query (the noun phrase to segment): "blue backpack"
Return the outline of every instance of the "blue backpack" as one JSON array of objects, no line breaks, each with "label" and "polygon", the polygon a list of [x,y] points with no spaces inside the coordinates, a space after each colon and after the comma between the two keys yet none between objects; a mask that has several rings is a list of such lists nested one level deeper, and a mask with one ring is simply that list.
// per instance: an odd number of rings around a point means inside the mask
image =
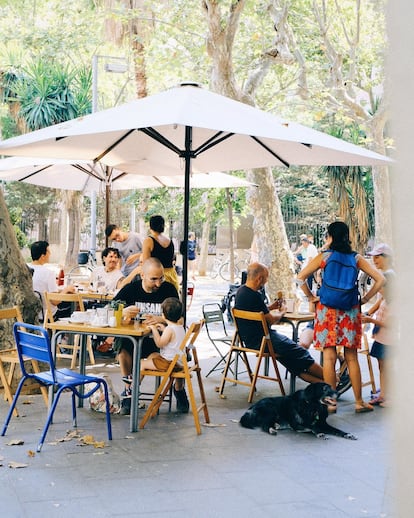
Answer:
[{"label": "blue backpack", "polygon": [[358,271],[355,252],[349,254],[336,251],[330,252],[323,270],[322,284],[319,291],[320,300],[322,304],[335,309],[348,310],[358,304],[359,297],[358,284]]}]

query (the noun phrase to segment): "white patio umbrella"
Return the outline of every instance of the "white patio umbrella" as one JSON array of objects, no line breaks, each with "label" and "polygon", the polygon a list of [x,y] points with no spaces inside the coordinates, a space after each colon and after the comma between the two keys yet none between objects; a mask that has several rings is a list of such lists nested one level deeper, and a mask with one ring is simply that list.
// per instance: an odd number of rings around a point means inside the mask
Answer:
[{"label": "white patio umbrella", "polygon": [[[211,92],[192,84],[185,84],[149,97],[10,139],[0,143],[0,154],[9,155],[68,158],[75,156],[81,159],[99,161],[124,171],[153,176],[184,173],[185,200],[184,205],[184,239],[188,237],[190,178],[192,172],[223,171],[271,166],[311,165],[387,165],[392,161],[384,156],[298,124],[286,121],[255,108]],[[187,269],[183,269],[183,286],[187,281]],[[186,294],[183,289],[184,308]]]},{"label": "white patio umbrella", "polygon": [[[155,176],[131,174],[113,168],[100,163],[95,163],[85,160],[54,159],[48,158],[24,157],[19,156],[0,159],[0,180],[22,182],[50,188],[81,191],[86,194],[96,191],[105,195],[105,226],[109,225],[109,214],[110,194],[112,190],[123,190],[168,187],[183,187],[184,175],[164,176]],[[191,188],[232,188],[247,187],[255,185],[241,178],[220,172],[194,174],[191,184]]]}]

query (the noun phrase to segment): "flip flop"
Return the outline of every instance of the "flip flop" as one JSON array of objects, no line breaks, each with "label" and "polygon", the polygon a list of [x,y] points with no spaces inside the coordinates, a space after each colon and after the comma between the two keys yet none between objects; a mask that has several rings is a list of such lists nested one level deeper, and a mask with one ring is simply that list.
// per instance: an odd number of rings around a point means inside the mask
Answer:
[{"label": "flip flop", "polygon": [[356,408],[355,409],[355,413],[365,413],[373,411],[374,409],[370,404],[366,403],[364,403],[363,406]]}]

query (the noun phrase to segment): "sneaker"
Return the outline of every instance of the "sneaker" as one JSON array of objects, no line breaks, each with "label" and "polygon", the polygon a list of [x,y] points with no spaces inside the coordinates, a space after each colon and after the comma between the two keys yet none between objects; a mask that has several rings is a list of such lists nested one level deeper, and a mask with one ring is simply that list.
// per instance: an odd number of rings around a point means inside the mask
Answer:
[{"label": "sneaker", "polygon": [[130,384],[132,384],[132,375],[122,376],[122,381],[126,384],[132,385]]},{"label": "sneaker", "polygon": [[189,411],[189,403],[186,392],[184,388],[178,391],[174,386],[173,390],[175,398],[176,396],[177,402],[177,411],[180,413],[188,413]]},{"label": "sneaker", "polygon": [[125,389],[121,394],[121,402],[120,415],[130,415],[131,407],[131,397],[132,393],[130,389]]}]

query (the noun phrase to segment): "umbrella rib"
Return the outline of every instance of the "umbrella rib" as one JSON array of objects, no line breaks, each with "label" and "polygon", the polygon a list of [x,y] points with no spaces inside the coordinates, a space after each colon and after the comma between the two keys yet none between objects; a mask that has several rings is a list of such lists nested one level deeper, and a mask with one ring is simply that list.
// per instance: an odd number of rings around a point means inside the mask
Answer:
[{"label": "umbrella rib", "polygon": [[[200,146],[195,150],[194,151],[194,157],[195,157],[211,148],[212,147],[219,144],[225,140],[233,136],[235,134],[233,133],[228,133],[224,135],[222,130],[218,132]],[[221,135],[223,135],[222,138],[217,138]]]},{"label": "umbrella rib", "polygon": [[117,140],[102,153],[95,158],[94,161],[95,162],[99,161],[113,149],[125,139],[133,132],[136,130],[134,129],[130,129],[132,130],[127,131],[124,135]]},{"label": "umbrella rib", "polygon": [[47,165],[43,167],[42,167],[31,173],[19,179],[19,182],[23,182],[29,178],[38,174],[47,169],[51,167],[51,165]]},{"label": "umbrella rib", "polygon": [[153,128],[152,127],[148,127],[146,128],[139,128],[138,130],[149,136],[175,153],[180,156],[182,156],[182,151],[170,141],[163,136],[163,135]]},{"label": "umbrella rib", "polygon": [[250,137],[254,140],[267,151],[273,156],[279,160],[282,164],[289,168],[290,166],[290,164],[279,156],[279,155],[272,150],[265,144],[258,139],[257,137],[253,136]]}]

